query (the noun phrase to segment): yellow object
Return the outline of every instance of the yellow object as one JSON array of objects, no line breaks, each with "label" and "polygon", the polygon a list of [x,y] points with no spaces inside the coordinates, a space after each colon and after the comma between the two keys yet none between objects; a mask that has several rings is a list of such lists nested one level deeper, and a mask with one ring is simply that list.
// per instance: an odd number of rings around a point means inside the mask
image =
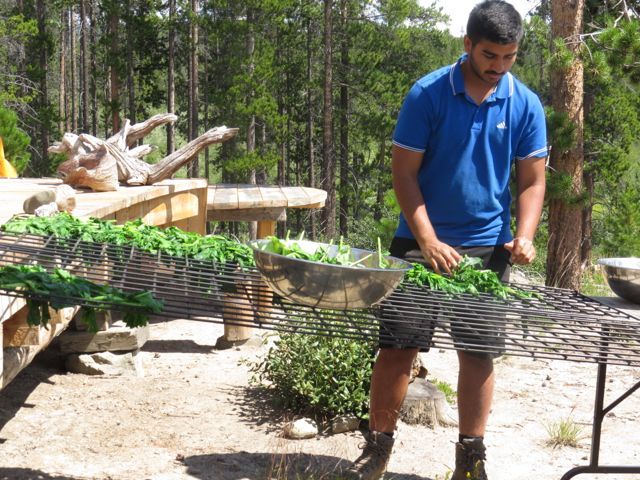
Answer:
[{"label": "yellow object", "polygon": [[15,178],[19,177],[15,169],[5,158],[2,137],[0,137],[0,177]]}]

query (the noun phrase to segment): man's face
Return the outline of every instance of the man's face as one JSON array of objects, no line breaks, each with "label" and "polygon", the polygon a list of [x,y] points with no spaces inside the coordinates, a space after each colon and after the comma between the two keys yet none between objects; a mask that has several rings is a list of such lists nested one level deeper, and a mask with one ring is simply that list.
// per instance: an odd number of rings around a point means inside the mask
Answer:
[{"label": "man's face", "polygon": [[516,59],[518,48],[518,43],[504,44],[498,44],[483,39],[474,45],[469,37],[465,36],[464,41],[465,51],[467,52],[469,64],[474,75],[481,81],[494,86],[512,67]]}]

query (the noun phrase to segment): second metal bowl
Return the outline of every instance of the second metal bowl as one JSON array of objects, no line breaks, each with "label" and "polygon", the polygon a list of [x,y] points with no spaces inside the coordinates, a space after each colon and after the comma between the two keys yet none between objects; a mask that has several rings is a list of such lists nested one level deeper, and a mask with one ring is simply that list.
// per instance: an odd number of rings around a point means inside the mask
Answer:
[{"label": "second metal bowl", "polygon": [[[370,251],[352,248],[351,252],[354,261],[363,259],[359,266],[345,266],[292,258],[269,251],[270,240],[258,240],[249,243],[253,249],[255,262],[265,281],[276,293],[296,303],[319,308],[340,310],[356,308],[367,308],[378,303],[391,294],[403,278],[406,271],[411,268],[411,264],[403,260],[388,256],[384,257],[389,263],[389,268],[378,268],[378,253]],[[326,248],[329,256],[333,258],[338,252],[338,246],[308,241],[291,241],[297,243],[306,253],[313,253],[320,247]]]},{"label": "second metal bowl", "polygon": [[598,260],[598,264],[603,265],[607,280],[611,290],[619,296],[633,303],[640,304],[640,258],[630,257],[624,258],[606,258]]}]

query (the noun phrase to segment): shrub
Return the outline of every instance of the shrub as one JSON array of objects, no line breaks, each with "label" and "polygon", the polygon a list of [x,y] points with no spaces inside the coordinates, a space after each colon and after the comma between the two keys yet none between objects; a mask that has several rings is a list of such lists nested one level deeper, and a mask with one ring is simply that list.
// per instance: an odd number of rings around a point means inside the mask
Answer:
[{"label": "shrub", "polygon": [[267,385],[273,392],[275,401],[281,406],[291,409],[297,413],[311,414],[326,418],[348,413],[352,413],[361,418],[367,418],[370,380],[375,354],[375,342],[324,336],[288,333],[282,333],[263,359],[251,364],[251,370],[254,374],[252,382]]},{"label": "shrub", "polygon": [[582,437],[583,434],[582,427],[574,422],[571,418],[566,418],[550,424],[545,425],[549,437],[546,443],[554,448],[565,446],[576,447],[578,446],[578,442]]}]

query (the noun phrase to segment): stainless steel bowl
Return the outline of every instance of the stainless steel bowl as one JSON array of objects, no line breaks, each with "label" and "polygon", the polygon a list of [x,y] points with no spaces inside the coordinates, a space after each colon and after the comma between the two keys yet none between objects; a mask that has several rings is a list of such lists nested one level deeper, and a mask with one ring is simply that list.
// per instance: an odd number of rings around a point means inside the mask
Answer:
[{"label": "stainless steel bowl", "polygon": [[[390,262],[390,268],[378,268],[378,253],[370,251],[352,248],[353,261],[364,259],[359,266],[350,267],[292,258],[277,254],[269,250],[270,240],[258,240],[249,243],[253,250],[255,262],[265,281],[276,293],[296,303],[324,309],[343,309],[366,308],[376,304],[391,294],[401,281],[411,264],[403,260],[388,256],[384,257]],[[308,241],[290,240],[297,243],[306,253],[313,253],[321,246],[325,247],[330,257],[335,256],[339,250],[336,246]]]},{"label": "stainless steel bowl", "polygon": [[606,258],[598,260],[598,264],[603,266],[609,286],[617,295],[633,303],[640,304],[640,258],[630,257],[625,258]]}]

